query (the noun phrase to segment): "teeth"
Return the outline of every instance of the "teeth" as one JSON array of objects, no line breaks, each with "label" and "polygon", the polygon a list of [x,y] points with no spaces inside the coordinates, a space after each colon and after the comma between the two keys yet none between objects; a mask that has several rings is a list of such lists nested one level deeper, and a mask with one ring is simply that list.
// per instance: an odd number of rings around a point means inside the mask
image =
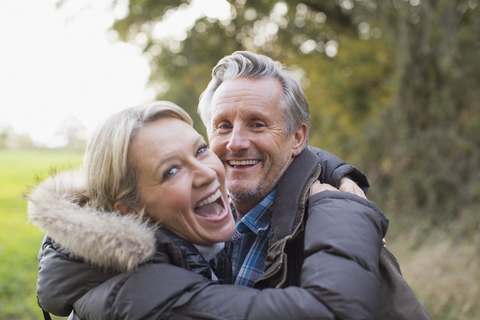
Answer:
[{"label": "teeth", "polygon": [[246,160],[242,161],[229,161],[229,163],[231,166],[242,165],[253,165],[259,162],[259,160]]},{"label": "teeth", "polygon": [[221,196],[221,192],[219,188],[217,191],[217,192],[206,199],[201,201],[197,204],[195,208],[197,208],[211,203],[215,201]]}]

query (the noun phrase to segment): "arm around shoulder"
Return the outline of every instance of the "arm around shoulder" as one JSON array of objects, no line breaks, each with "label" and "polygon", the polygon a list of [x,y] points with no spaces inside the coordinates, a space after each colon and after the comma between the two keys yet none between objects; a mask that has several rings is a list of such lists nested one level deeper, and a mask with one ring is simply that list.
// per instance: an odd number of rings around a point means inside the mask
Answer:
[{"label": "arm around shoulder", "polygon": [[234,320],[257,319],[267,320],[296,319],[336,319],[333,313],[313,295],[306,289],[295,287],[283,289],[269,289],[261,290],[235,285],[225,285],[212,282],[197,274],[182,268],[164,263],[160,264],[147,264],[141,267],[137,271],[119,275],[94,288],[74,304],[76,313],[84,320],[93,319],[191,319]]}]

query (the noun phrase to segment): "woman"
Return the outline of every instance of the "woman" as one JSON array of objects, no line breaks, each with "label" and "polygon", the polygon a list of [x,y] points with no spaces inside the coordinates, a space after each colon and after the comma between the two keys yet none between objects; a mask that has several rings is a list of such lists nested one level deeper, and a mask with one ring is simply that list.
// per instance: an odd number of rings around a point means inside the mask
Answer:
[{"label": "woman", "polygon": [[[128,109],[109,118],[90,138],[81,174],[69,172],[52,177],[39,185],[29,196],[29,216],[32,222],[47,233],[39,254],[39,277],[37,287],[39,303],[46,311],[65,317],[74,309],[81,319],[301,319],[375,319],[378,311],[378,259],[382,238],[386,232],[387,220],[373,203],[361,200],[358,205],[360,209],[352,214],[359,221],[348,231],[357,234],[358,243],[343,243],[341,249],[333,248],[332,240],[319,235],[305,240],[307,261],[302,270],[302,287],[260,290],[221,283],[229,283],[230,269],[223,247],[234,231],[234,221],[228,204],[223,166],[216,156],[208,149],[204,140],[192,127],[192,120],[181,108],[167,101]],[[325,290],[325,283],[340,271],[327,268],[332,259],[341,259],[354,272],[348,274],[351,285]],[[306,231],[312,233],[315,227],[309,220],[331,223],[336,218],[324,213],[320,205],[309,209],[310,215],[305,224]],[[354,294],[360,286],[365,294],[359,296]],[[345,306],[354,311],[344,316]],[[340,198],[336,196],[330,200],[333,204]]]}]

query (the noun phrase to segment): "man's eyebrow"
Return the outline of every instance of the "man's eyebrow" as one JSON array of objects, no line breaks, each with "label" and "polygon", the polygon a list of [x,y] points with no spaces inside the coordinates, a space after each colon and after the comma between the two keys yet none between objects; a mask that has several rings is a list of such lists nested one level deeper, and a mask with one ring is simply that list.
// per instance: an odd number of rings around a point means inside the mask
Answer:
[{"label": "man's eyebrow", "polygon": [[[248,114],[248,118],[251,119],[262,119],[269,118],[269,115],[265,113],[264,109],[253,106],[252,106],[241,108],[244,109],[249,108],[248,112],[239,112],[242,114],[239,116],[243,117],[242,115]],[[227,119],[231,116],[236,113],[235,111],[231,110],[223,110],[216,113],[212,114],[212,121],[215,120],[217,121]],[[280,113],[282,112],[279,108],[278,112]]]},{"label": "man's eyebrow", "polygon": [[222,111],[212,114],[212,120],[221,120],[227,118],[233,112],[229,111]]}]

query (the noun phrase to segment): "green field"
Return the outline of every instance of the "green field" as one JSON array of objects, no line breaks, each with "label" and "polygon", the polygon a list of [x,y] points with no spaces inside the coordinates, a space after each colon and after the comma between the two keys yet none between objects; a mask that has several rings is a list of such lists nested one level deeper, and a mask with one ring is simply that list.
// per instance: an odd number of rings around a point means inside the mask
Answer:
[{"label": "green field", "polygon": [[37,305],[36,298],[37,258],[39,247],[44,235],[41,231],[31,224],[27,224],[26,201],[22,195],[27,192],[29,187],[35,185],[37,178],[45,179],[52,170],[56,170],[66,167],[79,166],[83,153],[77,152],[33,149],[24,150],[0,149],[0,257],[0,315],[0,319],[43,319],[41,310]]}]

